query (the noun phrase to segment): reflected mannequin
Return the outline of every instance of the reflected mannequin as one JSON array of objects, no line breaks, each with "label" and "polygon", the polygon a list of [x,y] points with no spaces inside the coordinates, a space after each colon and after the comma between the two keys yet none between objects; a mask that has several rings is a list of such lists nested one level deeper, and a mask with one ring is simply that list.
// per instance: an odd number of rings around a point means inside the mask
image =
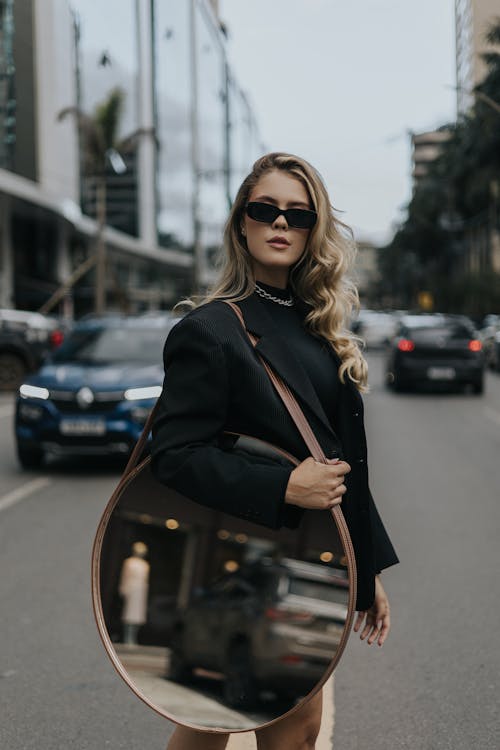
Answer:
[{"label": "reflected mannequin", "polygon": [[146,559],[148,548],[143,542],[135,542],[132,546],[132,555],[123,562],[118,590],[124,601],[121,618],[123,625],[123,642],[127,645],[133,645],[137,644],[138,629],[147,621],[147,601],[150,567]]}]

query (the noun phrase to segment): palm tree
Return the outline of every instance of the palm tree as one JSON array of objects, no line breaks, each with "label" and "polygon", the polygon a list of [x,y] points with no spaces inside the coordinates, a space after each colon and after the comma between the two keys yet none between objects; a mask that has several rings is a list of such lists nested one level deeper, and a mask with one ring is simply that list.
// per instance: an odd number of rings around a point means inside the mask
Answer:
[{"label": "palm tree", "polygon": [[[93,261],[85,267],[85,273],[94,263],[96,267],[95,302],[95,311],[98,315],[104,312],[106,305],[106,246],[104,234],[107,221],[106,200],[106,164],[110,163],[114,171],[119,174],[126,171],[126,166],[120,154],[130,150],[135,144],[138,138],[143,135],[155,135],[151,128],[140,128],[118,141],[118,135],[125,96],[125,92],[119,88],[113,88],[102,102],[97,105],[92,115],[88,115],[76,106],[67,107],[58,114],[59,122],[69,116],[75,117],[79,129],[83,155],[83,168],[86,174],[94,177],[96,188],[96,208],[97,230],[95,241],[96,249]],[[44,306],[45,311],[52,298]]]}]

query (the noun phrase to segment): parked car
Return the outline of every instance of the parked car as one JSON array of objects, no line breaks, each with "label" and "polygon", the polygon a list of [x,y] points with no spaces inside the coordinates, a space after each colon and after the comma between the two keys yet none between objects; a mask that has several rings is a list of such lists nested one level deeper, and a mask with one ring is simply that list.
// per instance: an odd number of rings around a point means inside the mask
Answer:
[{"label": "parked car", "polygon": [[278,562],[262,559],[254,563],[243,565],[237,572],[226,575],[194,597],[185,609],[179,612],[170,649],[167,679],[190,683],[192,670],[201,668],[221,673],[224,679],[223,687],[226,704],[236,708],[251,708],[257,702],[260,687],[283,698],[301,691],[306,695],[321,678],[334,655],[343,632],[347,614],[347,577],[345,572],[317,564],[284,558]]},{"label": "parked car", "polygon": [[357,316],[352,322],[351,327],[354,333],[363,339],[367,349],[381,348],[385,347],[391,340],[394,336],[397,328],[399,316],[394,312],[362,309]]},{"label": "parked car", "polygon": [[480,337],[483,344],[484,357],[486,366],[494,370],[500,371],[500,315],[490,314],[485,317],[480,333]]},{"label": "parked car", "polygon": [[403,390],[425,385],[430,385],[449,390],[454,389],[458,386],[470,386],[475,394],[482,394],[484,385],[484,360],[481,343],[478,334],[470,320],[464,316],[432,314],[404,316],[400,322],[397,333],[391,345],[386,366],[386,385],[394,390]]},{"label": "parked car", "polygon": [[64,342],[38,372],[25,379],[19,390],[16,408],[15,425],[18,458],[24,468],[37,468],[48,452],[59,454],[128,454],[138,439],[148,415],[161,391],[163,377],[162,352],[167,333],[177,320],[169,315],[128,317],[120,316],[90,318],[77,323]]},{"label": "parked car", "polygon": [[20,384],[27,373],[35,371],[39,367],[46,356],[62,343],[66,326],[56,319],[34,312],[11,309],[0,309],[0,391],[15,390]]}]

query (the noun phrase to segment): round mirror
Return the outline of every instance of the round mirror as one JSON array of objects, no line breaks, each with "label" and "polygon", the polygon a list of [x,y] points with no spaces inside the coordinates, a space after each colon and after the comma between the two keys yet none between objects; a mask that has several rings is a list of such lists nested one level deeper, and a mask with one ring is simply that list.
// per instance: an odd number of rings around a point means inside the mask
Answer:
[{"label": "round mirror", "polygon": [[[319,690],[332,672],[344,648],[352,624],[355,596],[355,563],[344,519],[338,506],[332,511],[304,511],[296,528],[271,529],[202,506],[157,482],[151,473],[149,456],[124,476],[103,514],[94,543],[92,581],[94,610],[101,638],[116,669],[138,696],[160,714],[173,721],[197,729],[231,732],[253,730],[283,717]],[[278,449],[253,438],[228,433],[232,450],[256,453],[267,460],[296,465],[298,460]]]}]

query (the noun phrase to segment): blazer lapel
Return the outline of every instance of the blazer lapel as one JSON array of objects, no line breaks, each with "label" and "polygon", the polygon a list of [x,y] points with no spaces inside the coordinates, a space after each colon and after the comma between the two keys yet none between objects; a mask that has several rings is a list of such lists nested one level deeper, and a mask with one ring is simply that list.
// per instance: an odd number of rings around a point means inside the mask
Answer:
[{"label": "blazer lapel", "polygon": [[253,297],[249,297],[237,302],[243,314],[247,329],[258,337],[256,349],[282,378],[300,400],[306,404],[331,434],[335,435],[334,431],[306,371],[275,325],[270,314],[259,300]]}]

